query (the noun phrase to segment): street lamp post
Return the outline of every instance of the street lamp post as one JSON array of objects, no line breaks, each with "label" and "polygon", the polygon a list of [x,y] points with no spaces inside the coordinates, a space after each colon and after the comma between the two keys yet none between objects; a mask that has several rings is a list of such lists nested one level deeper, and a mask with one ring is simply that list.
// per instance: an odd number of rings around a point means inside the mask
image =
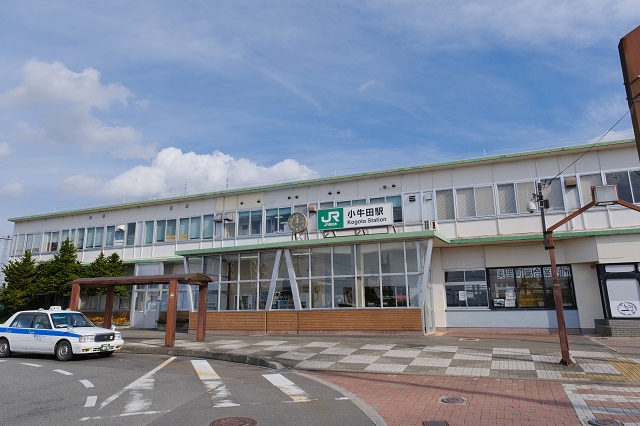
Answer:
[{"label": "street lamp post", "polygon": [[567,366],[573,364],[570,358],[568,341],[564,317],[561,288],[560,288],[555,255],[555,249],[553,242],[552,230],[548,230],[546,226],[545,215],[545,209],[548,205],[542,194],[542,185],[539,181],[537,188],[536,200],[541,213],[541,217],[543,232],[543,237],[545,249],[549,251],[553,284],[553,292],[555,308],[556,313],[561,351],[561,357],[560,364]]},{"label": "street lamp post", "polygon": [[[542,193],[542,183],[538,181],[537,188],[537,193],[533,194],[541,213],[541,218],[543,230],[543,237],[545,249],[549,251],[553,284],[554,303],[556,312],[561,350],[561,359],[560,364],[565,365],[572,365],[570,357],[562,301],[562,296],[558,278],[556,261],[555,256],[555,248],[553,242],[553,231],[586,211],[592,207],[597,206],[604,206],[618,204],[636,211],[640,212],[640,207],[626,201],[619,199],[616,185],[604,185],[591,187],[592,201],[559,221],[553,225],[547,228],[545,220],[545,209],[548,208],[548,200],[545,200]],[[536,207],[533,205],[529,211],[534,212]]]}]

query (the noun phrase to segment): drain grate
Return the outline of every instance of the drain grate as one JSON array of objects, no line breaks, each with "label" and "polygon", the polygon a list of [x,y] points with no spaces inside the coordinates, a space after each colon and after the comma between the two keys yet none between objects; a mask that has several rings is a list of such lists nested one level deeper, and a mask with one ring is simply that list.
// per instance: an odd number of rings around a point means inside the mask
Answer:
[{"label": "drain grate", "polygon": [[243,417],[225,417],[227,418],[222,418],[212,421],[209,426],[253,426],[257,425],[257,421],[254,419]]},{"label": "drain grate", "polygon": [[590,425],[599,426],[617,426],[622,425],[622,423],[618,421],[611,419],[606,419],[596,418],[588,421],[589,426]]},{"label": "drain grate", "polygon": [[455,396],[442,396],[438,401],[442,403],[451,404],[466,404],[467,400],[466,398]]},{"label": "drain grate", "polygon": [[424,426],[449,426],[449,424],[447,421],[441,420],[435,420],[431,421],[423,421],[422,424]]},{"label": "drain grate", "polygon": [[479,339],[477,338],[459,338],[459,341],[479,341]]}]

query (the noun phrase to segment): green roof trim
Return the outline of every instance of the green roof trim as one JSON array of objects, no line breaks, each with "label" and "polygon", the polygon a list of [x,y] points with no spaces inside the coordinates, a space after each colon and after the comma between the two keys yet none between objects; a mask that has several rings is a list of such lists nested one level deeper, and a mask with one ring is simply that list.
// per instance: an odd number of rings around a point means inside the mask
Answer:
[{"label": "green roof trim", "polygon": [[[538,241],[542,242],[542,233],[535,233],[533,234],[527,234],[503,236],[478,237],[466,238],[459,238],[450,240],[450,245],[490,244],[495,243],[503,243],[523,241]],[[554,232],[552,237],[556,240],[590,237],[595,236],[619,235],[630,234],[640,234],[640,228],[622,228],[618,229],[583,230],[576,231]]]},{"label": "green roof trim", "polygon": [[309,240],[304,240],[282,241],[270,243],[228,247],[222,247],[188,250],[176,251],[177,255],[185,256],[211,254],[250,252],[267,250],[286,249],[306,248],[331,245],[345,245],[359,243],[365,243],[416,240],[421,240],[431,238],[437,238],[449,244],[448,238],[442,236],[435,231],[419,231],[415,232],[374,234],[351,236],[330,237],[326,238]]},{"label": "green roof trim", "polygon": [[133,259],[123,260],[122,263],[126,265],[135,264],[153,263],[162,262],[182,262],[184,258],[181,256],[176,257],[156,258],[137,259]]},{"label": "green roof trim", "polygon": [[567,153],[589,149],[596,150],[614,146],[621,146],[635,144],[635,139],[623,140],[599,143],[595,147],[591,144],[546,149],[542,150],[522,152],[459,160],[415,166],[361,173],[276,184],[227,190],[166,198],[154,199],[142,201],[87,208],[51,213],[46,213],[22,217],[8,218],[9,222],[21,222],[35,219],[48,218],[77,214],[109,211],[127,208],[132,208],[161,203],[181,202],[221,196],[235,195],[289,187],[304,186],[322,183],[335,182],[375,176],[388,173],[395,174],[402,174],[417,171],[464,165],[469,165],[497,161],[506,161],[529,156],[545,156],[560,153]]}]

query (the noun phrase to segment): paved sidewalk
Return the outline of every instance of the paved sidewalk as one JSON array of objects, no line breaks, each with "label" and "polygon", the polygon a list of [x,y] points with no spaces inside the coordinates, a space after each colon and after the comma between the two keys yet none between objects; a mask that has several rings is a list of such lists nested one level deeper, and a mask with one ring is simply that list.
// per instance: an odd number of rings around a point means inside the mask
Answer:
[{"label": "paved sidewalk", "polygon": [[330,382],[344,389],[370,406],[391,426],[492,425],[587,425],[596,420],[603,424],[640,425],[640,338],[604,338],[584,336],[569,336],[570,353],[575,364],[571,366],[559,366],[560,351],[558,335],[532,334],[444,333],[427,336],[377,335],[360,336],[342,335],[207,335],[205,342],[195,342],[195,334],[177,333],[175,348],[164,348],[164,331],[122,329],[125,342],[124,352],[153,353],[216,359],[258,365],[279,370],[289,369]]},{"label": "paved sidewalk", "polygon": [[593,338],[586,336],[569,336],[570,353],[574,364],[568,367],[560,365],[560,348],[556,335],[492,334],[476,334],[477,337],[466,337],[452,333],[435,336],[372,335],[368,336],[322,335],[208,335],[204,342],[195,342],[195,334],[177,333],[175,349],[164,348],[164,331],[124,329],[125,351],[176,354],[209,358],[280,368],[313,371],[364,372],[445,376],[485,377],[507,379],[546,379],[581,382],[598,381],[625,382],[640,382],[640,339],[620,338]]}]

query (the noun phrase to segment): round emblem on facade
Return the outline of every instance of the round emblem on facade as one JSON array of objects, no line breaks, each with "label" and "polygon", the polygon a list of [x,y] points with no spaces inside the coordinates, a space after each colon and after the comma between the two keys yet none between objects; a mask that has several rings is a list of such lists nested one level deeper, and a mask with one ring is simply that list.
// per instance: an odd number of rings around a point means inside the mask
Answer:
[{"label": "round emblem on facade", "polygon": [[634,316],[637,312],[638,308],[637,307],[634,303],[630,302],[622,302],[618,304],[617,309],[619,313],[625,316]]},{"label": "round emblem on facade", "polygon": [[303,213],[299,212],[295,212],[290,215],[287,221],[287,225],[294,234],[299,234],[303,232],[307,229],[308,219]]}]

